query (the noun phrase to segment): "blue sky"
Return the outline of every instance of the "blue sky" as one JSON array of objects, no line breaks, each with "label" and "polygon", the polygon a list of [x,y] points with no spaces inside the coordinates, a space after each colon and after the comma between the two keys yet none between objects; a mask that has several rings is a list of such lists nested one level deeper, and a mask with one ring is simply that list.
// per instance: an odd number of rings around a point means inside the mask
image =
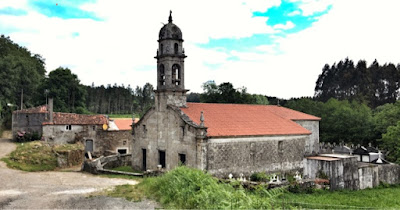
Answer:
[{"label": "blue sky", "polygon": [[287,98],[313,95],[315,82],[325,62],[331,64],[347,57],[354,60],[363,59],[370,63],[376,58],[381,63],[387,62],[400,63],[400,58],[398,53],[400,32],[396,28],[400,16],[396,9],[400,6],[397,0],[386,0],[384,4],[378,0],[225,0],[212,1],[154,0],[141,1],[119,0],[113,1],[103,0],[0,0],[0,31],[14,41],[43,56],[46,60],[47,72],[62,66],[71,68],[84,84],[104,85],[117,83],[131,86],[144,85],[147,81],[156,85],[156,62],[154,58],[157,48],[158,33],[163,24],[168,21],[169,10],[173,10],[173,21],[182,29],[185,51],[188,57],[185,61],[185,74],[186,88],[196,92],[201,92],[201,84],[209,80],[214,80],[218,83],[231,82],[237,87],[246,86],[249,92]]}]

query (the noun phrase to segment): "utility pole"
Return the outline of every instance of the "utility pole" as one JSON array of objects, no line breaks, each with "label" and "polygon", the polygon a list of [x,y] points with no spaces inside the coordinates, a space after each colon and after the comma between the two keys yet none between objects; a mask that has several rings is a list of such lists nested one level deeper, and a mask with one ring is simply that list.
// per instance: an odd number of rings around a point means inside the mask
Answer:
[{"label": "utility pole", "polygon": [[21,103],[20,108],[22,111],[23,107],[23,89],[21,89]]}]

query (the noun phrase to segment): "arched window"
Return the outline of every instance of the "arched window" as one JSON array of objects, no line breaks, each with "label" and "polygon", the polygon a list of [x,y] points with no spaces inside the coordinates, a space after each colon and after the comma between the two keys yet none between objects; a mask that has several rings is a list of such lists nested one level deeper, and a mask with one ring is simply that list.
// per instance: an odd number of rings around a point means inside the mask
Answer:
[{"label": "arched window", "polygon": [[164,53],[163,48],[163,44],[161,44],[160,47],[160,54],[162,55]]},{"label": "arched window", "polygon": [[174,53],[177,54],[178,54],[178,43],[175,43],[174,46]]},{"label": "arched window", "polygon": [[165,69],[163,64],[162,63],[159,67],[160,78],[159,83],[161,85],[165,85]]},{"label": "arched window", "polygon": [[175,63],[172,67],[172,84],[179,85],[180,85],[180,74],[181,72],[180,65],[176,64]]}]

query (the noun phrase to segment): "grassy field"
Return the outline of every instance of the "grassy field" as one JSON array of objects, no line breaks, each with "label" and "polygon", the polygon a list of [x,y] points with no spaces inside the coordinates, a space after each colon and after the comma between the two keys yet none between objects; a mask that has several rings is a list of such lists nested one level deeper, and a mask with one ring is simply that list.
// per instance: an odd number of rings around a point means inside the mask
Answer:
[{"label": "grassy field", "polygon": [[384,209],[391,208],[400,209],[400,186],[398,185],[396,186],[380,187],[378,188],[355,191],[346,190],[338,191],[330,192],[332,191],[318,191],[314,193],[310,194],[300,194],[286,193],[281,196],[280,197],[277,203],[285,203],[290,204],[294,206],[305,208],[330,209],[354,209],[363,208]]}]

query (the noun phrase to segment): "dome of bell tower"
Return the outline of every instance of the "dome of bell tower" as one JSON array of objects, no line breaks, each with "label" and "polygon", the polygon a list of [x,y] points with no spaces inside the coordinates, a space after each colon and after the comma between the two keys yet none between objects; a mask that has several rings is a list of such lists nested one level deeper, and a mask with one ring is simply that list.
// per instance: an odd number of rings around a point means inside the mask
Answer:
[{"label": "dome of bell tower", "polygon": [[182,40],[182,33],[179,27],[172,23],[172,13],[170,10],[170,15],[169,17],[168,24],[166,24],[160,29],[159,36],[159,40],[171,39]]}]

